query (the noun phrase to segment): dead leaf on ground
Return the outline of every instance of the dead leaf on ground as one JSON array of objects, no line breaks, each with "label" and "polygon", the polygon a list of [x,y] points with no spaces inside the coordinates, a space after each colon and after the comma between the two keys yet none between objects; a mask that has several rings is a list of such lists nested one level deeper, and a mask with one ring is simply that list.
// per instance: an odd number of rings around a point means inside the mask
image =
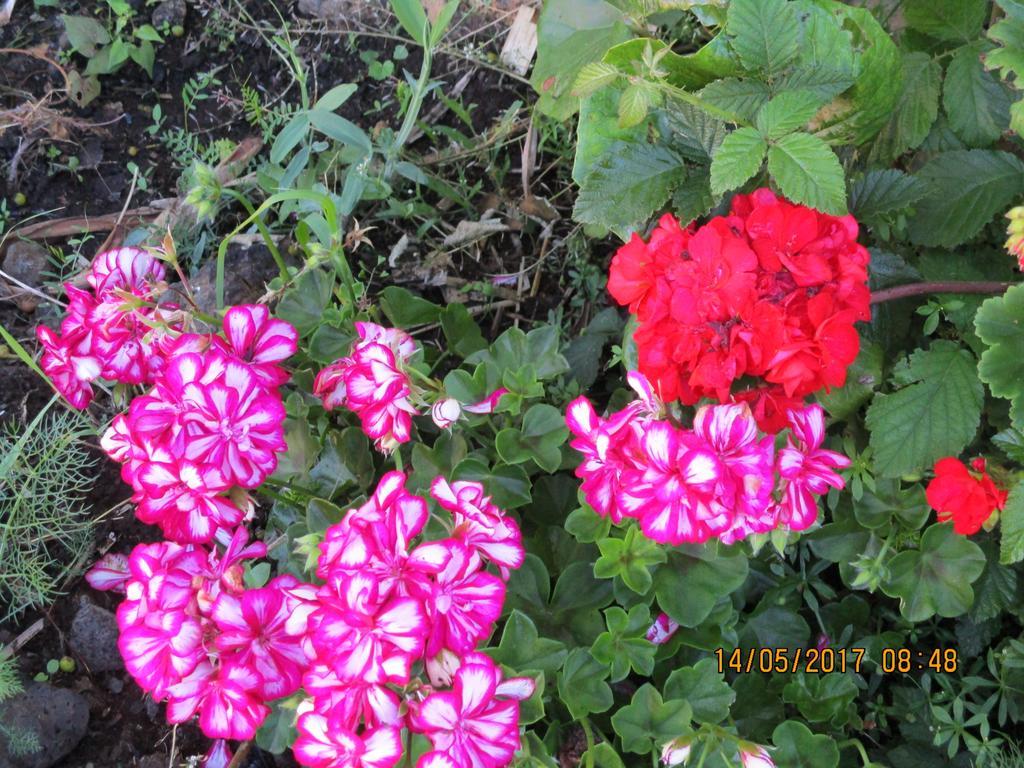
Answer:
[{"label": "dead leaf on ground", "polygon": [[494,234],[510,231],[510,227],[504,222],[494,219],[488,219],[479,221],[460,221],[453,232],[444,239],[443,245],[450,248],[464,246],[485,239]]}]

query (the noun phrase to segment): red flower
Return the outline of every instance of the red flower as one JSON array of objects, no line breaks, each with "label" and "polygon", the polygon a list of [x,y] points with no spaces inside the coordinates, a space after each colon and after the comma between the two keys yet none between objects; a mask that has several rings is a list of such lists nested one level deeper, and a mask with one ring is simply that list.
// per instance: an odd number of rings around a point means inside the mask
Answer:
[{"label": "red flower", "polygon": [[[799,405],[807,395],[824,388],[843,386],[847,369],[859,352],[859,337],[853,323],[870,318],[870,295],[866,284],[869,253],[856,242],[858,227],[853,217],[833,217],[779,198],[763,188],[750,195],[734,197],[731,215],[715,217],[701,227],[683,229],[671,215],[663,216],[647,243],[636,235],[613,257],[608,282],[610,294],[637,316],[636,342],[640,369],[663,400],[692,404],[707,396],[725,402],[741,397],[733,386],[742,379],[746,390],[752,377],[773,384],[770,399],[784,398],[787,408]],[[764,402],[754,412],[762,429],[775,430],[784,425],[785,413]]]},{"label": "red flower", "polygon": [[995,510],[1005,508],[1008,492],[998,488],[985,470],[985,459],[979,458],[972,460],[970,469],[957,458],[947,457],[938,461],[934,466],[935,477],[926,488],[926,498],[930,506],[937,511],[939,521],[943,522],[953,519],[955,532],[965,536],[976,533]]}]

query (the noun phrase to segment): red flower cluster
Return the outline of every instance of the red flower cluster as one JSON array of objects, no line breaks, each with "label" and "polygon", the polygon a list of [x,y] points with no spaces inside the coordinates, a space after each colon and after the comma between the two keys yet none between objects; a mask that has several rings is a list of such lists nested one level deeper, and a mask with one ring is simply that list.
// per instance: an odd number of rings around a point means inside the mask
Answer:
[{"label": "red flower cluster", "polygon": [[953,520],[955,532],[962,535],[972,535],[978,531],[995,510],[1003,510],[1009,493],[997,487],[985,469],[985,460],[979,457],[971,461],[970,469],[961,461],[951,456],[938,461],[934,466],[935,477],[926,487],[926,498],[929,505],[937,511],[939,522]]},{"label": "red flower cluster", "polygon": [[[649,378],[662,398],[692,404],[705,397],[748,402],[762,430],[775,433],[785,426],[787,410],[798,408],[804,397],[820,389],[841,386],[860,346],[854,323],[871,317],[867,282],[868,251],[856,242],[858,225],[851,216],[835,217],[783,200],[765,188],[748,195],[735,196],[730,215],[715,217],[703,226],[683,228],[672,215],[663,216],[647,243],[636,234],[613,258],[607,287],[613,297],[638,317],[639,325],[635,334],[641,372]],[[768,384],[733,392],[733,384],[744,377],[762,377]]]}]

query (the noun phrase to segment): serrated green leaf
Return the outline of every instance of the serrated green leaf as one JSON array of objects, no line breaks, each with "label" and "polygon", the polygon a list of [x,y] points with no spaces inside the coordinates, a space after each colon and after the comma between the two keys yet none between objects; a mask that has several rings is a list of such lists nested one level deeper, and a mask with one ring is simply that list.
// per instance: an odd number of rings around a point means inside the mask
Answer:
[{"label": "serrated green leaf", "polygon": [[1020,419],[1024,405],[1024,340],[1024,285],[1017,285],[1009,288],[1003,296],[987,299],[980,307],[975,317],[975,328],[978,335],[988,348],[982,353],[978,368],[979,377],[987,384],[993,395],[1010,400],[1013,406],[1011,413],[1017,427],[1024,426]]},{"label": "serrated green leaf", "polygon": [[822,139],[805,133],[795,133],[783,137],[768,149],[768,170],[784,195],[793,202],[800,203],[832,215],[842,215],[846,213],[846,200],[844,174],[838,159],[834,153]]},{"label": "serrated green leaf", "polygon": [[[677,217],[684,226],[709,212],[716,205],[716,199],[710,189],[710,166],[702,165],[688,171],[686,181],[677,188],[672,198],[672,208]],[[635,369],[634,365],[629,369]]]},{"label": "serrated green leaf", "polygon": [[908,151],[917,148],[926,138],[938,114],[942,69],[938,62],[922,52],[903,53],[902,63],[903,79],[902,89],[890,115],[875,139],[871,151],[871,158],[886,162],[893,160]]},{"label": "serrated green leaf", "polygon": [[[985,553],[986,561],[985,569],[973,587],[975,594],[975,600],[969,613],[970,618],[976,622],[983,622],[994,618],[1016,602],[1018,587],[1018,578],[1015,570],[1000,562],[999,548],[994,540],[988,539],[980,545]],[[1024,557],[1024,547],[1021,552]]]},{"label": "serrated green leaf", "polygon": [[639,82],[630,85],[624,90],[619,100],[618,113],[618,124],[620,128],[627,129],[637,125],[645,119],[654,103],[654,94],[651,89],[646,83]]},{"label": "serrated green leaf", "polygon": [[842,23],[842,17],[826,5],[810,0],[797,0],[793,5],[802,23],[802,35],[799,54],[791,70],[784,74],[774,89],[775,93],[799,90],[814,92],[824,103],[834,98],[854,85],[861,70],[858,52],[854,48],[852,27],[846,30]]},{"label": "serrated green leaf", "polygon": [[951,522],[931,525],[922,535],[919,549],[900,552],[888,562],[889,578],[882,583],[882,590],[891,597],[899,597],[901,614],[909,621],[916,622],[924,621],[935,615],[948,618],[961,615],[971,607],[975,596],[971,585],[982,573],[986,560],[984,553],[974,542],[956,533]]},{"label": "serrated green leaf", "polygon": [[558,675],[558,682],[557,686],[560,698],[574,718],[579,719],[590,714],[607,711],[613,704],[612,691],[605,681],[608,676],[608,670],[606,666],[595,660],[588,650],[576,647],[568,656]]},{"label": "serrated green leaf", "polygon": [[988,7],[988,0],[905,0],[902,7],[906,22],[911,28],[941,40],[958,41],[971,41],[980,34],[987,15]]},{"label": "serrated green leaf", "polygon": [[577,138],[572,177],[580,185],[601,158],[621,152],[624,146],[631,143],[644,144],[648,130],[648,121],[626,129],[619,127],[617,118],[619,99],[623,89],[618,86],[603,89],[582,99],[577,127]]},{"label": "serrated green leaf", "polygon": [[733,0],[729,5],[725,31],[731,36],[730,43],[747,70],[770,73],[779,72],[794,60],[799,51],[800,26],[793,9],[785,0]]},{"label": "serrated green leaf", "polygon": [[984,392],[978,377],[975,359],[969,351],[950,341],[935,341],[928,351],[919,350],[911,356],[906,380],[915,382],[892,394],[877,394],[868,410],[866,424],[871,434],[870,441],[877,473],[889,477],[896,477],[929,468],[938,458],[958,454],[973,438],[979,424]]},{"label": "serrated green leaf", "polygon": [[657,210],[664,206],[675,188],[685,177],[685,169],[680,159],[669,150],[661,146],[646,144],[628,144],[612,156],[604,156],[583,181],[573,212],[573,218],[581,223],[602,225],[610,229],[625,240],[631,232],[638,230]]},{"label": "serrated green leaf", "polygon": [[1000,564],[1007,565],[1019,562],[1024,558],[1024,483],[1018,482],[1011,490],[1005,506],[1000,515]]},{"label": "serrated green leaf", "polygon": [[767,85],[756,79],[724,78],[711,82],[700,91],[700,98],[709,104],[732,113],[748,121],[752,121],[760,108],[770,100],[771,92]]},{"label": "serrated green leaf", "polygon": [[650,611],[646,604],[641,603],[632,607],[628,613],[618,606],[613,606],[605,610],[607,631],[598,635],[591,648],[591,652],[595,659],[608,666],[610,670],[610,682],[617,682],[626,678],[632,670],[643,677],[649,677],[654,669],[657,647],[647,640],[645,634],[651,623]]},{"label": "serrated green leaf", "polygon": [[928,189],[920,179],[895,169],[870,170],[850,185],[849,207],[851,213],[859,220],[870,220],[906,209],[922,198]]},{"label": "serrated green leaf", "polygon": [[489,650],[491,656],[497,661],[517,671],[539,670],[552,675],[560,668],[567,655],[563,642],[548,638],[540,637],[533,621],[526,614],[514,609],[507,620],[498,647]]},{"label": "serrated green leaf", "polygon": [[739,187],[755,175],[762,166],[767,148],[764,138],[754,128],[741,128],[727,135],[715,153],[710,168],[711,193],[720,196],[726,192]]},{"label": "serrated green leaf", "polygon": [[587,96],[610,85],[620,78],[622,74],[616,66],[603,62],[590,62],[581,68],[576,78],[573,90],[576,95],[583,97]]},{"label": "serrated green leaf", "polygon": [[1010,99],[1003,85],[991,74],[985,71],[981,58],[988,47],[982,42],[964,46],[955,53],[948,66],[943,86],[943,105],[953,131],[969,146],[980,147],[987,146],[996,141],[1009,126]]},{"label": "serrated green leaf", "polygon": [[928,192],[916,206],[916,214],[909,224],[909,238],[916,244],[952,248],[972,238],[986,226],[996,214],[1005,210],[1015,198],[1024,192],[1024,162],[1006,152],[975,149],[946,152],[935,157],[915,175],[927,184]]},{"label": "serrated green leaf", "polygon": [[823,101],[817,94],[804,90],[796,90],[782,93],[760,108],[756,117],[756,127],[765,138],[777,139],[806,125],[817,112]]},{"label": "serrated green leaf", "polygon": [[671,147],[676,150],[685,158],[704,165],[709,162],[729,132],[725,123],[711,116],[703,110],[690,104],[672,102],[660,111],[662,120],[659,124],[659,131],[664,126],[665,133],[669,135]]}]

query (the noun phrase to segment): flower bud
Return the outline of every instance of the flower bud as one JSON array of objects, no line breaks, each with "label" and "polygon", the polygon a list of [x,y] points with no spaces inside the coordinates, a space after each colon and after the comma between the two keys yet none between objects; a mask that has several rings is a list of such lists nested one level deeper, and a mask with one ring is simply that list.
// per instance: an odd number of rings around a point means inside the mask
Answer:
[{"label": "flower bud", "polygon": [[740,752],[741,763],[743,768],[775,768],[775,765],[767,751],[763,746],[755,745],[751,745],[748,747],[741,747]]},{"label": "flower bud", "polygon": [[458,420],[462,412],[462,408],[459,402],[453,398],[448,397],[435,402],[431,409],[431,415],[432,419],[437,426],[442,429],[448,429]]},{"label": "flower bud", "polygon": [[676,766],[685,764],[689,757],[692,750],[691,739],[687,738],[679,738],[665,744],[662,751],[661,758],[662,762],[667,766]]}]

